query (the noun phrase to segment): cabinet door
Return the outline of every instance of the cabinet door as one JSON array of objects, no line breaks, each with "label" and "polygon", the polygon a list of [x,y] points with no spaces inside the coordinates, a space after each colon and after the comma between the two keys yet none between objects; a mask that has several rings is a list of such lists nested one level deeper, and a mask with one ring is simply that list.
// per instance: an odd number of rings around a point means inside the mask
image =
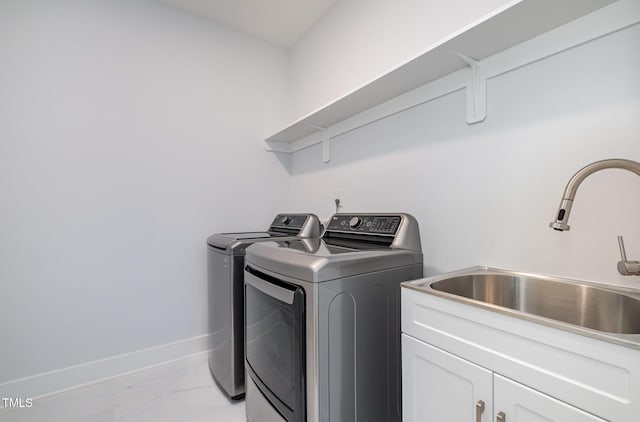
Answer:
[{"label": "cabinet door", "polygon": [[496,415],[500,412],[504,413],[504,422],[606,422],[604,420],[530,388],[499,375],[494,374],[494,407]]},{"label": "cabinet door", "polygon": [[488,422],[492,420],[493,411],[492,398],[492,372],[449,353],[415,339],[402,333],[403,422]]}]

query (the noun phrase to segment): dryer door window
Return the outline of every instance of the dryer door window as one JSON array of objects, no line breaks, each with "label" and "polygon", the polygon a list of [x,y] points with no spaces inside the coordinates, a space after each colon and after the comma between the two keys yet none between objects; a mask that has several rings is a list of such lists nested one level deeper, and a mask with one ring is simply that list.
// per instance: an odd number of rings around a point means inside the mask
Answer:
[{"label": "dryer door window", "polygon": [[276,409],[289,421],[305,421],[305,335],[304,331],[305,321],[305,296],[302,287],[281,281],[247,267],[245,272],[246,352],[249,373],[260,390]]}]

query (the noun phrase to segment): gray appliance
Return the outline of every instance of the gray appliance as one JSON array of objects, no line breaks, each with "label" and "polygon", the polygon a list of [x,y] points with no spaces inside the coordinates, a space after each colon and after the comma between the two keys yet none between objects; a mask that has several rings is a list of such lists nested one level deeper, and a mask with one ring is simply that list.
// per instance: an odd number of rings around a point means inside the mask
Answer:
[{"label": "gray appliance", "polygon": [[266,232],[219,233],[208,237],[208,267],[209,331],[212,335],[212,349],[208,358],[210,371],[214,379],[230,398],[237,399],[243,398],[245,393],[244,348],[244,273],[243,273],[245,250],[251,244],[273,240],[289,240],[301,238],[318,238],[321,233],[321,223],[315,214],[278,214]]},{"label": "gray appliance", "polygon": [[418,225],[415,219],[407,214],[368,214],[337,214],[332,217],[322,238],[292,241],[274,241],[255,244],[247,249],[245,275],[247,392],[245,397],[248,422],[325,422],[332,421],[355,422],[401,422],[400,286],[400,282],[423,277],[423,262]]}]

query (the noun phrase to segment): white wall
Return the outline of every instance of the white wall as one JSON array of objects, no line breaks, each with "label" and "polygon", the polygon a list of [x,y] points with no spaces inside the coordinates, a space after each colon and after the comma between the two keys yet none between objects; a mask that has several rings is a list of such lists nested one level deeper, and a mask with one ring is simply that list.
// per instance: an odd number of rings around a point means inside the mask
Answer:
[{"label": "white wall", "polygon": [[5,0],[0,3],[0,322],[0,383],[43,372],[207,334],[206,236],[218,231],[265,229],[282,206],[288,174],[276,157],[265,153],[260,144],[264,134],[280,126],[286,113],[289,88],[286,52],[153,1],[35,1]]},{"label": "white wall", "polygon": [[342,0],[335,3],[321,19],[292,47],[290,55],[292,76],[294,113],[300,117],[337,99],[405,63],[435,43],[497,9],[514,2],[510,0],[401,0]]},{"label": "white wall", "polygon": [[565,185],[573,173],[588,163],[607,158],[624,158],[640,161],[640,79],[637,71],[640,65],[640,24],[626,29],[492,79],[488,86],[488,116],[485,122],[470,126],[465,124],[465,94],[459,91],[332,139],[330,164],[323,164],[319,145],[294,153],[291,167],[295,202],[328,217],[334,210],[333,199],[338,188],[343,190],[342,201],[345,212],[405,211],[414,215],[420,223],[426,276],[480,264],[638,287],[639,278],[618,276],[615,265],[619,259],[616,235],[624,234],[629,259],[640,259],[640,177],[621,170],[609,170],[597,173],[587,179],[578,191],[570,221],[572,231],[561,233],[547,227],[556,212]]}]

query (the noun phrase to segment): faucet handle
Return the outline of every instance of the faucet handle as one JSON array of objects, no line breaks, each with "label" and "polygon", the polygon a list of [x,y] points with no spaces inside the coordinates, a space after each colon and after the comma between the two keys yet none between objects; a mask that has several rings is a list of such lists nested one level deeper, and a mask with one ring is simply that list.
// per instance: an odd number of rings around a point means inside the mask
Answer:
[{"label": "faucet handle", "polygon": [[621,275],[640,275],[640,261],[631,261],[627,260],[623,237],[618,235],[618,240],[621,257],[621,261],[619,261],[617,265],[618,271]]},{"label": "faucet handle", "polygon": [[623,236],[619,236],[617,237],[620,251],[622,261],[627,261],[626,252],[623,239]]}]

